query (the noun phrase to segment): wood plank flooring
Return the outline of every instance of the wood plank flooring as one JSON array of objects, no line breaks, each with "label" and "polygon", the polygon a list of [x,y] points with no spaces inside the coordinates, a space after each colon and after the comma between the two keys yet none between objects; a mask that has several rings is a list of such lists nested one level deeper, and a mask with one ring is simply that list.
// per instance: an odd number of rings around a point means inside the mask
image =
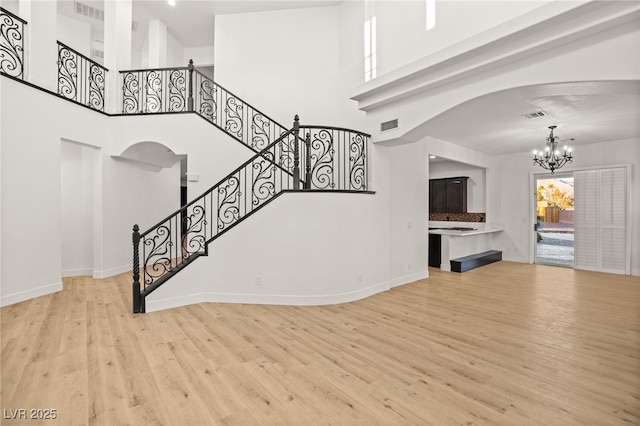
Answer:
[{"label": "wood plank flooring", "polygon": [[[161,312],[132,315],[129,274],[102,280],[81,277],[64,280],[64,291],[1,308],[1,404],[3,425],[267,425],[363,424],[468,425],[640,425],[640,278],[502,261],[461,274],[430,269],[430,278],[353,303],[320,307],[214,304],[200,304]],[[31,409],[56,410],[56,419],[10,419],[21,408],[31,417]]]}]

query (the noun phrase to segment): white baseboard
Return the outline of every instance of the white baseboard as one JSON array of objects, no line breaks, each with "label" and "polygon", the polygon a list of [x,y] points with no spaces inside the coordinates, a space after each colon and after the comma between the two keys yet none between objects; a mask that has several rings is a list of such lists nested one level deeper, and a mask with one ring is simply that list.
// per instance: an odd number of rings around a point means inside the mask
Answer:
[{"label": "white baseboard", "polygon": [[93,271],[93,278],[99,279],[121,274],[132,270],[132,265],[125,265],[101,271]]},{"label": "white baseboard", "polygon": [[153,300],[151,295],[146,301],[146,311],[151,312],[193,304],[209,302],[214,303],[234,303],[309,306],[330,305],[351,302],[365,298],[390,289],[389,283],[385,282],[362,289],[345,293],[326,295],[280,295],[258,294],[228,293],[217,293],[211,292],[201,293],[178,297]]},{"label": "white baseboard", "polygon": [[75,269],[63,270],[61,274],[63,278],[69,277],[84,276],[92,276],[93,274],[93,269],[88,268],[90,269]]},{"label": "white baseboard", "polygon": [[49,294],[54,293],[63,289],[63,285],[61,281],[57,283],[51,284],[36,288],[19,292],[4,296],[0,297],[0,306],[4,307],[10,305],[27,300]]},{"label": "white baseboard", "polygon": [[391,288],[415,282],[429,277],[428,271],[421,271],[421,272],[400,277],[392,279],[390,282],[390,286]]}]

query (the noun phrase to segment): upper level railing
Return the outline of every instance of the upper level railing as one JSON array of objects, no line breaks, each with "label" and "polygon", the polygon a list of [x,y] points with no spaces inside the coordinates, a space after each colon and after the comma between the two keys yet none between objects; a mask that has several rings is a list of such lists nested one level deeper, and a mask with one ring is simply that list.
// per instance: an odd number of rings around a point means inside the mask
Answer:
[{"label": "upper level railing", "polygon": [[90,59],[58,40],[58,71],[57,92],[60,96],[99,111],[105,112],[105,93],[106,75],[108,69]]},{"label": "upper level railing", "polygon": [[286,128],[237,96],[224,88],[196,69],[191,60],[187,67],[167,68],[140,70],[120,71],[122,78],[122,114],[149,114],[193,111],[228,134],[256,151],[262,150],[286,131]]},{"label": "upper level railing", "polygon": [[25,33],[24,28],[27,22],[5,9],[0,7],[0,72],[4,73],[15,78],[24,79],[24,39]]},{"label": "upper level railing", "polygon": [[300,126],[301,134],[305,134],[304,154],[301,159],[301,168],[304,172],[304,180],[308,189],[337,190],[366,191],[368,179],[367,169],[367,147],[368,135],[357,131],[341,128],[321,126]]},{"label": "upper level railing", "polygon": [[122,79],[122,114],[145,114],[179,112],[187,111],[188,87],[188,67],[181,67],[177,68],[161,68],[140,70],[120,71]]}]

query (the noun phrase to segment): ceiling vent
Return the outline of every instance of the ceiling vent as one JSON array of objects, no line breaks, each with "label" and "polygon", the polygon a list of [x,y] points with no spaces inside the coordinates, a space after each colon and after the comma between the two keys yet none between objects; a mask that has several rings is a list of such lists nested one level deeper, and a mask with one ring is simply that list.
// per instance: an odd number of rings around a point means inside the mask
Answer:
[{"label": "ceiling vent", "polygon": [[523,114],[522,117],[529,119],[547,116],[547,112],[546,114],[545,112],[541,110],[539,111],[538,111],[526,114]]},{"label": "ceiling vent", "polygon": [[381,123],[380,128],[382,132],[392,130],[398,128],[398,119],[388,121],[384,122]]}]

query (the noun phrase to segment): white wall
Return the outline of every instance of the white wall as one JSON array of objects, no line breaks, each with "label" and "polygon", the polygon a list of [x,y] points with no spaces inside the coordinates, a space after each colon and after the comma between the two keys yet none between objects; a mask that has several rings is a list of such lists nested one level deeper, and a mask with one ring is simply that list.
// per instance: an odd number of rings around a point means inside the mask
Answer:
[{"label": "white wall", "polygon": [[390,288],[387,244],[388,240],[387,215],[379,206],[377,195],[359,194],[313,193],[307,194],[289,193],[282,196],[211,244],[208,257],[199,259],[149,296],[146,303],[149,311],[205,301],[311,305],[338,303],[359,299]]},{"label": "white wall", "polygon": [[[179,207],[180,168],[178,163],[172,168],[155,173],[112,158],[122,153],[128,146],[141,141],[158,141],[180,153],[189,153],[190,166],[204,178],[190,189],[192,197],[234,168],[252,152],[194,115],[163,116],[153,117],[108,117],[6,78],[2,78],[2,165],[2,249],[0,294],[2,306],[61,289],[63,246],[68,247],[66,239],[63,243],[63,202],[74,188],[64,188],[61,173],[63,139],[93,147],[88,149],[98,151],[93,184],[93,275],[99,278],[131,270],[131,228],[135,222],[145,229]],[[90,260],[82,258],[80,266],[64,266],[84,269]],[[88,200],[74,200],[88,209]],[[122,138],[122,132],[128,129],[131,133]],[[89,173],[76,168],[74,173]]]},{"label": "white wall", "polygon": [[120,155],[128,147],[139,141],[155,141],[166,146],[178,155],[187,155],[188,167],[188,173],[198,175],[199,180],[195,182],[188,182],[188,195],[190,200],[196,197],[207,190],[245,161],[253,156],[253,152],[201,118],[191,114],[181,114],[172,116],[160,115],[141,116],[134,120],[130,117],[116,117],[112,118],[114,125],[114,137],[111,147],[111,155]]},{"label": "white wall", "polygon": [[135,165],[115,160],[111,158],[104,158],[103,202],[104,232],[103,248],[105,252],[105,263],[103,271],[96,271],[97,278],[101,278],[128,271],[132,268],[132,251],[131,236],[133,224],[138,224],[141,230],[145,230],[179,208],[180,167],[178,163],[171,168],[156,172],[141,169]]},{"label": "white wall", "polygon": [[184,62],[184,53],[185,49],[183,47],[173,36],[170,32],[167,32],[167,41],[166,48],[167,46],[166,61],[166,67],[178,67],[187,66],[188,60]]},{"label": "white wall", "polygon": [[[321,7],[279,11],[222,15],[216,17],[215,74],[216,82],[266,113],[286,127],[290,126],[294,116],[298,114],[302,122],[308,124],[322,124],[354,128],[360,128],[363,121],[363,114],[357,111],[347,95],[350,86],[346,86],[340,69],[346,69],[345,73],[351,76],[349,64],[342,63],[341,48],[351,48],[351,42],[342,46],[341,33],[345,24],[339,7]],[[354,14],[351,7],[345,7],[349,16]]]},{"label": "white wall", "polygon": [[392,277],[402,283],[422,278],[428,276],[428,211],[429,207],[428,198],[428,181],[429,177],[427,145],[423,141],[396,145],[385,149],[389,160],[389,180],[390,272]]},{"label": "white wall", "polygon": [[[533,213],[531,205],[532,189],[530,182],[530,173],[539,173],[543,170],[532,165],[529,153],[521,153],[496,157],[493,178],[490,183],[496,195],[493,199],[498,222],[504,223],[505,231],[500,234],[500,243],[502,247],[504,259],[522,262],[529,262],[532,248]],[[596,168],[617,165],[632,164],[632,175],[629,187],[631,202],[630,234],[631,240],[631,274],[640,276],[640,227],[636,225],[640,222],[640,182],[638,175],[640,164],[640,139],[621,141],[611,141],[574,147],[574,163],[564,167],[561,171],[570,171],[583,168]]]},{"label": "white wall", "polygon": [[91,26],[89,23],[58,14],[57,17],[57,40],[63,43],[84,55],[90,58],[91,50]]},{"label": "white wall", "polygon": [[[367,108],[368,127],[376,142],[391,145],[415,140],[427,142],[428,153],[486,168],[486,200],[487,221],[506,226],[499,239],[505,260],[529,262],[531,246],[532,224],[529,208],[529,172],[533,170],[528,152],[506,157],[493,157],[456,145],[454,141],[444,141],[429,137],[423,125],[430,119],[461,103],[485,94],[516,87],[550,83],[584,81],[637,80],[640,60],[640,40],[638,36],[637,15],[628,3],[593,2],[583,9],[571,3],[562,13],[568,14],[579,24],[564,26],[555,17],[555,7],[546,8],[545,14],[536,14],[531,22],[540,32],[530,31],[526,37],[516,36],[502,40],[496,46],[504,47],[513,44],[513,50],[503,50],[492,52],[471,50],[459,52],[444,50],[431,62],[426,61],[421,69],[408,67],[383,82],[373,83],[356,91],[356,97],[363,108]],[[604,142],[600,145],[585,149],[580,166],[592,163],[612,164],[633,161],[635,170],[639,156],[637,142]],[[452,63],[473,68],[474,61],[482,56],[482,60],[498,59],[490,69],[478,69],[465,75],[456,74],[457,67],[447,68]],[[393,118],[399,118],[400,129],[382,134],[379,130],[379,123]],[[640,235],[632,226],[632,258],[639,259]],[[638,203],[634,201],[631,224],[639,223]],[[543,35],[549,37],[549,43],[542,48],[534,43]],[[632,273],[638,275],[640,267],[637,260],[632,262]],[[639,186],[635,171],[631,182],[634,188]],[[526,28],[526,21],[521,21],[517,26]],[[637,199],[637,189],[634,189],[633,200]],[[584,27],[591,30],[581,32]]]},{"label": "white wall", "polygon": [[64,140],[61,143],[60,166],[61,178],[60,182],[61,194],[61,237],[62,277],[93,274],[94,246],[94,170],[99,157],[99,150]]},{"label": "white wall", "polygon": [[[554,8],[548,7],[543,20],[536,14],[531,25],[535,25],[539,33],[529,29],[525,37],[518,33],[512,37],[505,36],[494,40],[495,33],[479,53],[473,40],[464,45],[471,50],[453,48],[442,50],[434,57],[422,58],[426,61],[415,66],[408,66],[386,79],[378,79],[354,90],[354,96],[360,100],[361,107],[367,108],[367,128],[375,142],[397,139],[418,140],[428,135],[423,125],[437,115],[464,102],[480,96],[517,87],[554,83],[620,80],[634,80],[638,78],[638,64],[640,60],[640,40],[637,21],[630,21],[635,14],[627,11],[622,22],[615,21],[619,8],[632,3],[595,2],[617,10],[606,10],[607,16],[606,25],[598,27],[598,15],[591,10],[584,10],[575,6],[578,2],[553,2],[549,5],[569,5],[577,8],[567,13],[581,25],[567,26],[553,19]],[[394,132],[380,133],[380,122],[398,118],[400,128]],[[539,46],[540,34],[544,34],[547,43]],[[579,31],[584,27],[591,29],[583,34]],[[526,27],[525,23],[520,23],[516,28]]]},{"label": "white wall", "polygon": [[376,16],[378,31],[378,75],[381,75],[417,60],[518,16],[542,5],[549,1],[436,1],[436,27],[426,32],[426,1],[402,1],[374,0],[372,13]]},{"label": "white wall", "polygon": [[194,47],[184,47],[183,52],[182,64],[188,64],[189,60],[192,59],[196,67],[203,66],[209,66],[213,65],[215,60],[214,55],[214,46]]},{"label": "white wall", "polygon": [[441,162],[433,162],[429,164],[429,179],[439,179],[444,178],[465,176],[469,177],[467,184],[467,211],[470,213],[486,213],[486,170],[466,164],[455,161],[443,161]]},{"label": "white wall", "polygon": [[57,48],[55,41],[57,34],[57,2],[32,2],[24,0],[19,1],[19,10],[17,15],[28,23],[25,29],[25,76],[28,81],[51,90],[57,90],[57,68],[56,64],[58,55]]}]

